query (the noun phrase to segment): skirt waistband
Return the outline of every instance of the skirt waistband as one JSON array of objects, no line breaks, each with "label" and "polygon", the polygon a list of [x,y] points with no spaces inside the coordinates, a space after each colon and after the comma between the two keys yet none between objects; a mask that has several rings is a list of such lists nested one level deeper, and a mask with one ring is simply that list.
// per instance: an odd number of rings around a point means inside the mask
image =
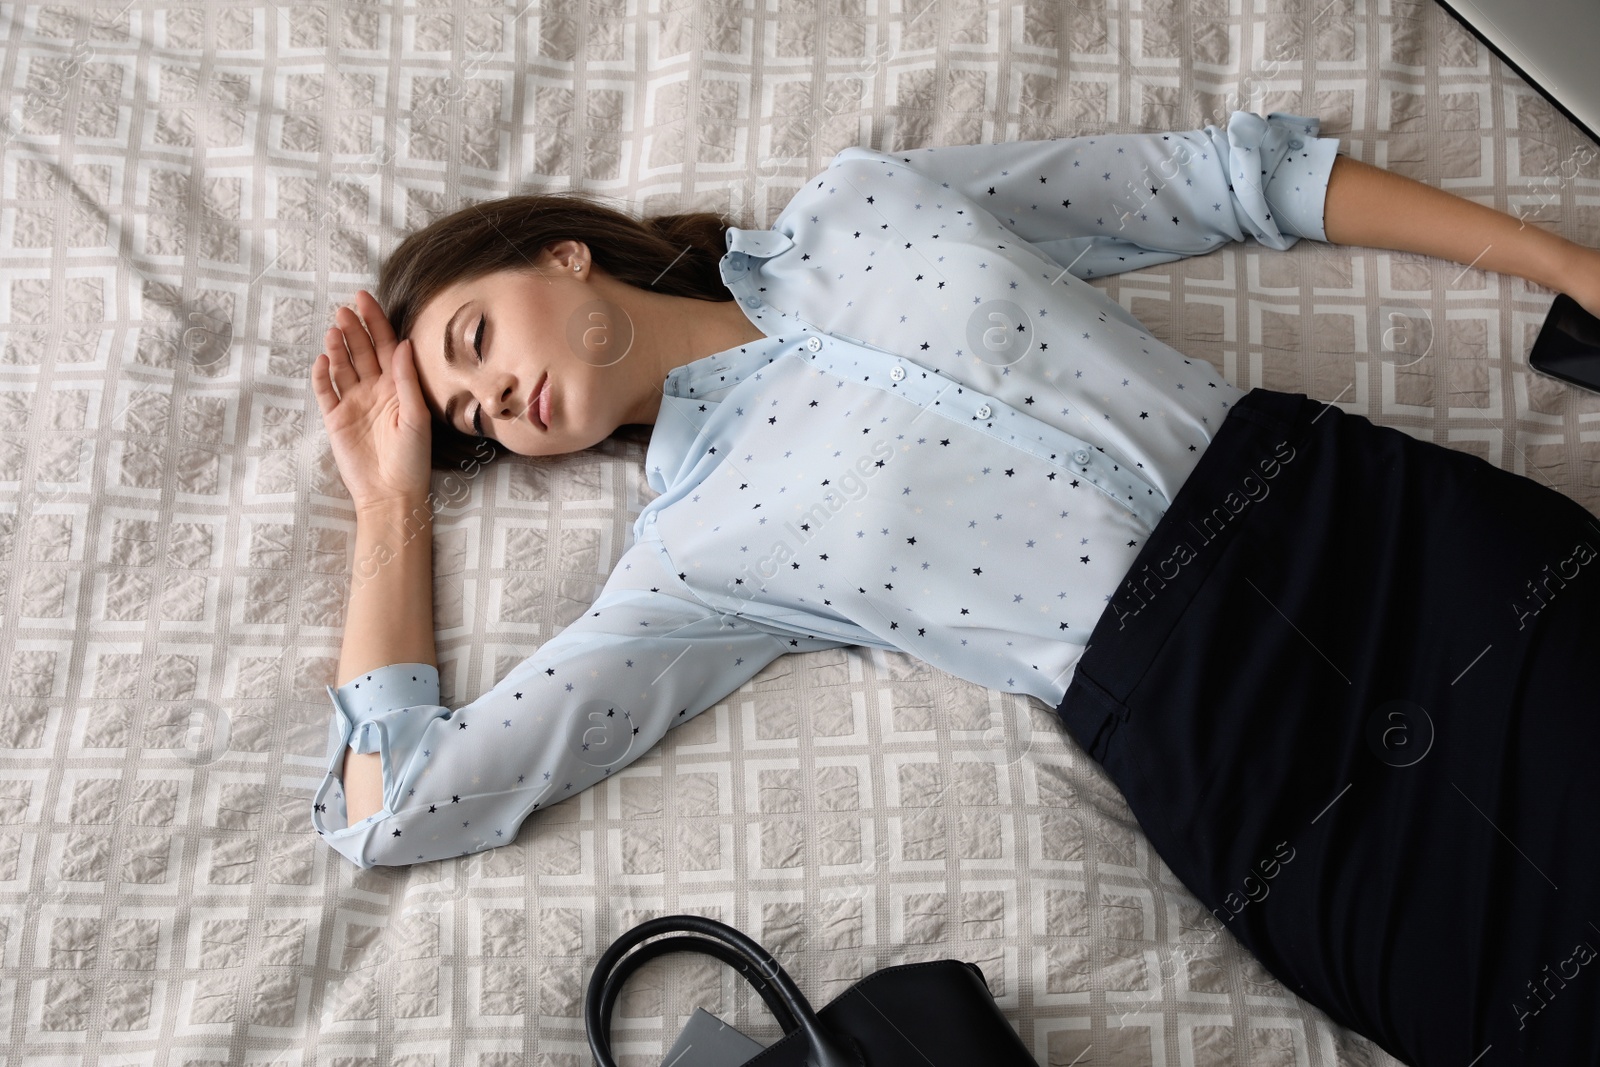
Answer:
[{"label": "skirt waistband", "polygon": [[[1207,576],[1248,511],[1270,495],[1274,482],[1294,463],[1318,418],[1347,418],[1339,409],[1299,394],[1255,388],[1235,404],[1118,587],[1089,638],[1076,672],[1088,675],[1086,690],[1100,690],[1114,702],[1123,703]],[[1111,663],[1094,654],[1096,644],[1116,643],[1119,652]]]}]

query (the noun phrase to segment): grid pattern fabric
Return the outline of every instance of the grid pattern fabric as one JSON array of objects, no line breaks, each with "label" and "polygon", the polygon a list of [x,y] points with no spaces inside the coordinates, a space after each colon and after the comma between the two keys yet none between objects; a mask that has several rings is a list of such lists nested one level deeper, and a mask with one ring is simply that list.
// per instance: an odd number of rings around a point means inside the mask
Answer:
[{"label": "grid pattern fabric", "polygon": [[[615,777],[530,819],[516,842],[463,860],[360,872],[317,841],[307,814],[322,762],[353,558],[354,515],[322,430],[308,374],[334,307],[375,284],[377,265],[403,234],[463,204],[536,189],[579,188],[640,214],[704,208],[761,228],[836,152],[1218,126],[1234,108],[1316,115],[1345,153],[1511,212],[1587,245],[1600,245],[1600,166],[1592,143],[1434,3],[1405,0],[1083,0],[827,0],[557,0],[539,4],[116,2],[0,6],[0,1040],[19,1063],[587,1066],[581,999],[592,963],[617,934],[651,915],[695,911],[739,926],[773,950],[818,1007],[880,966],[948,956],[973,961],[1040,1065],[1384,1065],[1397,1062],[1296,997],[1207,918],[1152,850],[1117,790],[1038,701],[972,686],[903,655],[851,648],[784,657]],[[1519,279],[1411,255],[1306,242],[1284,253],[1249,243],[1096,282],[1164,340],[1243,386],[1300,392],[1537,479],[1600,511],[1600,399],[1529,372],[1525,356],[1555,294]],[[587,451],[546,461],[512,456],[475,474],[436,473],[435,606],[443,700],[464,705],[588,607],[647,502],[643,435],[628,430]],[[721,965],[676,955],[643,967],[622,996],[614,1033],[625,1064],[657,1063],[697,1004],[768,1042],[780,1032],[763,1005]]]}]

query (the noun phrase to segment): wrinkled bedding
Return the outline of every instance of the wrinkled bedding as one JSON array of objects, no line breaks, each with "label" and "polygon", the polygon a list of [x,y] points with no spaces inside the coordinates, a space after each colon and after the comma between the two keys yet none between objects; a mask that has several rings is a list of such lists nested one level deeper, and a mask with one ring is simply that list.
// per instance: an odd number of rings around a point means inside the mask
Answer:
[{"label": "wrinkled bedding", "polygon": [[[308,374],[333,308],[367,287],[401,235],[462,204],[528,190],[578,188],[640,213],[707,208],[760,228],[843,147],[897,148],[1221,125],[1234,108],[1316,115],[1345,152],[1600,246],[1600,172],[1593,143],[1433,3],[1130,3],[715,2],[240,4],[236,3],[0,5],[0,549],[4,628],[0,659],[0,1001],[8,1063],[588,1065],[581,1007],[588,970],[613,937],[650,915],[695,911],[737,925],[771,949],[818,1006],[880,966],[949,956],[974,962],[1039,1064],[1380,1065],[1398,1062],[1294,996],[1205,915],[1152,849],[1115,787],[1039,701],[976,687],[902,655],[855,648],[786,656],[601,785],[535,815],[514,843],[462,860],[359,871],[317,840],[307,814],[322,768],[354,548],[354,514],[324,437]],[[1555,294],[1519,279],[1411,255],[1304,242],[1283,253],[1248,243],[1095,282],[1160,337],[1241,386],[1300,392],[1543,481],[1600,514],[1600,399],[1528,371],[1525,356]],[[579,455],[507,458],[469,478],[436,473],[435,608],[443,701],[464,705],[588,607],[646,503],[645,431],[634,427]],[[613,1028],[623,1064],[656,1064],[697,1005],[768,1043],[780,1033],[762,1002],[719,963],[679,955],[648,963],[628,984]]]}]

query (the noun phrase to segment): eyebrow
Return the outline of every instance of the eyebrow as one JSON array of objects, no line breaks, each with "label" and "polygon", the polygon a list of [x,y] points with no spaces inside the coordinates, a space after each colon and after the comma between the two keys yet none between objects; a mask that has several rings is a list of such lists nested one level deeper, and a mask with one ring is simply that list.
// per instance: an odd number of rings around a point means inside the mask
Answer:
[{"label": "eyebrow", "polygon": [[[444,357],[448,366],[455,367],[457,360],[454,342],[457,321],[468,304],[463,303],[457,310],[446,325],[443,343]],[[458,428],[454,418],[454,410],[457,401],[453,395],[447,402],[443,410],[444,419],[446,423],[454,428]]]}]

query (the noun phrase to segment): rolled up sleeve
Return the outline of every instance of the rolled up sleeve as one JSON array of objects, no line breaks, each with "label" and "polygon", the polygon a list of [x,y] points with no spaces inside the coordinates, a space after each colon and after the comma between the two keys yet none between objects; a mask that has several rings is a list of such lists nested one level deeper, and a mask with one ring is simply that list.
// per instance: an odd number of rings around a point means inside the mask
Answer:
[{"label": "rolled up sleeve", "polygon": [[1320,135],[1320,119],[1274,111],[1265,116],[1235,110],[1223,130],[1214,125],[1191,131],[1089,135],[1045,140],[937,147],[888,153],[862,148],[845,148],[835,160],[864,156],[908,167],[968,197],[1078,278],[1093,278],[1177,260],[1251,237],[1271,249],[1286,250],[1303,236],[1326,242],[1323,218],[1328,180],[1340,141]]},{"label": "rolled up sleeve", "polygon": [[[313,800],[312,825],[336,849],[363,868],[373,863],[362,861],[358,838],[365,837],[362,828],[377,823],[392,810],[391,787],[398,785],[401,770],[416,750],[428,725],[436,718],[448,717],[450,711],[439,704],[440,688],[437,667],[423,663],[400,663],[381,667],[339,687],[326,686],[334,710],[329,725],[326,774]],[[347,749],[359,754],[380,753],[384,795],[382,808],[353,827],[349,826],[342,778]]]},{"label": "rolled up sleeve", "polygon": [[1293,243],[1292,237],[1304,237],[1327,243],[1324,220],[1328,182],[1339,145],[1338,137],[1321,137],[1319,119],[1273,113],[1265,120],[1269,132],[1264,132],[1258,161],[1269,176],[1260,184],[1262,223],[1275,222],[1277,233],[1285,238],[1284,248]]}]

